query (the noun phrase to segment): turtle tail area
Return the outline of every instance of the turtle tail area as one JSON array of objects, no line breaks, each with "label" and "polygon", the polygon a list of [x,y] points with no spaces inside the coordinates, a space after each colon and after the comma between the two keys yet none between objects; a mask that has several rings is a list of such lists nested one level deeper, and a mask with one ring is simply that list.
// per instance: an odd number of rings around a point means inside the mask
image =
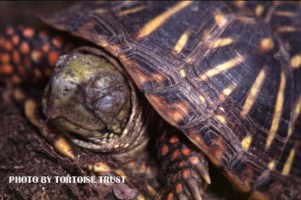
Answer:
[{"label": "turtle tail area", "polygon": [[180,131],[171,127],[166,129],[161,137],[158,141],[158,155],[161,167],[165,176],[166,181],[163,193],[164,193],[164,199],[172,200],[181,199],[190,199],[201,200],[205,193],[207,186],[211,182],[209,174],[208,165],[207,159],[206,159],[204,154],[198,150],[193,148],[193,147],[183,136]]},{"label": "turtle tail area", "polygon": [[43,82],[44,84],[50,75],[53,67],[59,56],[66,53],[75,47],[70,42],[66,41],[66,37],[60,34],[55,34],[45,29],[37,30],[31,27],[19,26],[14,27],[12,26],[8,26],[4,29],[4,33],[0,37],[0,80],[8,81],[16,85],[20,85],[25,82],[34,84]]}]

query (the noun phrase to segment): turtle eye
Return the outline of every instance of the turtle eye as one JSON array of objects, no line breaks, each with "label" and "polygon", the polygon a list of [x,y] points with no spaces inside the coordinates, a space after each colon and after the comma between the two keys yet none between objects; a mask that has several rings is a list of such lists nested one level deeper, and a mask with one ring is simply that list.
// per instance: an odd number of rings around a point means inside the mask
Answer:
[{"label": "turtle eye", "polygon": [[127,88],[126,89],[119,80],[114,75],[110,74],[102,74],[101,76],[94,80],[89,82],[86,88],[85,86],[86,101],[87,105],[92,109],[93,109],[98,112],[113,113],[114,113],[118,112],[125,103],[126,97],[126,93],[124,92]]}]

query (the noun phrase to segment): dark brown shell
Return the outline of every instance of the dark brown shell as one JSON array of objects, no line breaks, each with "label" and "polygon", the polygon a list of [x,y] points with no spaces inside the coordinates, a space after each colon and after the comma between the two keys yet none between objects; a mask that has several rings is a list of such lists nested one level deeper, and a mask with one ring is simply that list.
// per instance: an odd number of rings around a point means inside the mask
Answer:
[{"label": "dark brown shell", "polygon": [[254,191],[254,198],[267,198],[263,192],[279,188],[279,182],[288,190],[296,191],[294,184],[301,179],[301,157],[300,153],[301,127],[300,115],[301,107],[301,19],[301,7],[299,3],[255,3],[187,2],[134,2],[95,2],[83,3],[66,10],[45,16],[44,20],[58,29],[68,31],[75,35],[95,43],[119,59],[136,84],[146,96],[156,110],[171,124],[182,130],[199,149],[205,153],[214,164],[224,169],[227,176],[243,191]]}]

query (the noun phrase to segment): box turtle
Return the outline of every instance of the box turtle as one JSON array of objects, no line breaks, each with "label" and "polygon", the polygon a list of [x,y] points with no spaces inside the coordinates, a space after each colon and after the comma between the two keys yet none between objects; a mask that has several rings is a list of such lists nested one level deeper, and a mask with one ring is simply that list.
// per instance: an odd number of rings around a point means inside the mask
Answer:
[{"label": "box turtle", "polygon": [[[44,122],[39,121],[36,115],[35,103],[29,99],[25,104],[25,112],[31,122],[41,130],[43,136],[54,143],[57,150],[72,159],[76,157],[70,148],[69,140],[77,145],[94,151],[110,153],[113,158],[125,163],[143,153],[150,137],[157,137],[157,146],[152,145],[152,149],[157,149],[160,164],[167,178],[163,191],[163,199],[202,199],[207,185],[211,183],[207,159],[223,173],[234,187],[248,194],[250,199],[301,199],[301,156],[300,151],[301,131],[301,69],[301,6],[299,2],[195,2],[191,1],[169,2],[83,2],[65,10],[41,16],[44,22],[59,30],[64,31],[88,41],[81,47],[59,58],[44,93],[43,102],[43,112],[48,119]],[[19,41],[11,30],[7,29],[12,42],[2,40],[0,46],[10,54],[2,54],[0,70],[1,77],[10,77],[15,84],[21,83],[26,73],[31,73],[35,77],[41,77],[50,73],[48,68],[24,72],[22,67],[14,68],[20,61],[12,46]],[[44,61],[54,62],[58,57],[58,52],[40,49],[34,52],[37,43],[32,41],[18,46],[22,54],[31,53],[29,63]],[[21,33],[22,39],[31,38],[35,35],[31,29],[22,29]],[[57,50],[66,47],[60,39],[56,38],[50,42]],[[171,126],[166,125],[156,114],[154,110]],[[16,99],[21,98],[19,93],[15,92]],[[44,33],[40,32],[40,43]],[[49,131],[53,125],[56,131]],[[98,168],[96,163],[91,169]],[[45,57],[43,52],[50,52]],[[57,138],[53,140],[53,133]]]}]

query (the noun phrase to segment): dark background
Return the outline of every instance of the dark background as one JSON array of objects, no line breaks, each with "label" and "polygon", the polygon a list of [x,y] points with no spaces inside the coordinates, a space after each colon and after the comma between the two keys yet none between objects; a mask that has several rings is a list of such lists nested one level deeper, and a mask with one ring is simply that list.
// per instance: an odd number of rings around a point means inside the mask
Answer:
[{"label": "dark background", "polygon": [[36,15],[54,11],[65,8],[66,7],[73,4],[75,2],[73,1],[0,1],[0,22],[2,25],[11,23],[15,24],[22,23],[20,24],[31,25],[29,24],[34,25],[36,22]]}]

